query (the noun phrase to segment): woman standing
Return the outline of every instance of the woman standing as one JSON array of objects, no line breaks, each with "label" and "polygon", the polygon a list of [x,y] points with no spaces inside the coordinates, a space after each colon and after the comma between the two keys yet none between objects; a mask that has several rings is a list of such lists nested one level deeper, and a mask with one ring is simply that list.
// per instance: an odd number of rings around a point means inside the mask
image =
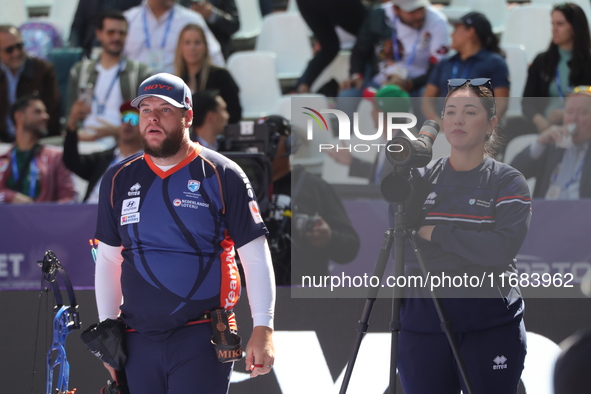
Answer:
[{"label": "woman standing", "polygon": [[[432,185],[432,190],[423,205],[428,214],[418,227],[418,242],[430,277],[462,278],[466,275],[486,279],[480,288],[471,280],[469,286],[440,288],[438,295],[445,309],[475,393],[516,393],[526,355],[526,340],[523,322],[524,304],[518,287],[509,287],[507,280],[501,285],[501,277],[516,274],[515,258],[526,236],[530,219],[530,197],[526,181],[517,170],[492,158],[497,128],[497,108],[488,78],[449,80],[449,90],[442,115],[444,133],[451,146],[451,154],[426,167],[423,177]],[[427,288],[406,288],[401,314],[402,329],[399,336],[398,369],[405,394],[425,393],[457,394],[462,390],[467,392]],[[407,246],[405,256],[405,271],[407,275],[421,275],[415,254]],[[390,209],[391,219],[396,208],[393,204]]]},{"label": "woman standing", "polygon": [[536,57],[529,69],[528,76],[524,92],[522,105],[524,116],[536,126],[537,132],[541,132],[547,129],[553,124],[562,124],[562,108],[564,98],[572,87],[580,85],[591,85],[591,41],[588,22],[584,12],[578,5],[571,3],[564,3],[555,6],[551,12],[552,24],[552,41],[547,50]]},{"label": "woman standing", "polygon": [[189,24],[183,28],[180,34],[175,57],[175,74],[183,79],[193,93],[206,90],[212,91],[221,96],[226,103],[228,112],[230,116],[229,123],[238,123],[242,116],[242,110],[239,98],[239,88],[229,72],[225,68],[221,68],[213,65],[210,58],[207,43],[203,29],[199,26],[194,24]]}]

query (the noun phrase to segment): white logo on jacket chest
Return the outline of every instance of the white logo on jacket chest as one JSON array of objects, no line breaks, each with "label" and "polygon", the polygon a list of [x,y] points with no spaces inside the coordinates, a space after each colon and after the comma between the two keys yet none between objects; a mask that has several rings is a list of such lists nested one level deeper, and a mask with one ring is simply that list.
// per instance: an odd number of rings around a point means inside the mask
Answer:
[{"label": "white logo on jacket chest", "polygon": [[140,191],[141,185],[138,183],[137,183],[133,185],[128,192],[128,195],[131,196],[138,196],[140,195]]},{"label": "white logo on jacket chest", "polygon": [[122,206],[121,215],[124,215],[136,212],[138,212],[140,203],[140,197],[134,197],[136,198],[127,199],[123,201]]}]

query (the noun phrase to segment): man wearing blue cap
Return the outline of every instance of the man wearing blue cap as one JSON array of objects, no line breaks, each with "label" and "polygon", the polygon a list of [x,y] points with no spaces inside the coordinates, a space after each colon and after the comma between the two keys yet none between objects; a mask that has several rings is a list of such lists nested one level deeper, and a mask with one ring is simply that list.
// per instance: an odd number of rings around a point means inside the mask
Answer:
[{"label": "man wearing blue cap", "polygon": [[234,258],[237,249],[245,272],[254,327],[252,336],[246,347],[246,365],[252,377],[268,373],[274,364],[273,342],[274,280],[270,255],[266,239],[267,232],[250,182],[240,167],[229,159],[190,140],[189,131],[193,117],[191,92],[182,79],[162,72],[145,80],[131,104],[140,110],[139,124],[145,153],[136,155],[112,167],[105,175],[101,184],[96,238],[100,241],[97,254],[95,287],[100,320],[120,318],[129,328],[125,335],[127,358],[125,368],[130,392],[143,394],[220,393],[227,393],[233,362],[242,356],[233,308],[240,295],[240,278]]}]

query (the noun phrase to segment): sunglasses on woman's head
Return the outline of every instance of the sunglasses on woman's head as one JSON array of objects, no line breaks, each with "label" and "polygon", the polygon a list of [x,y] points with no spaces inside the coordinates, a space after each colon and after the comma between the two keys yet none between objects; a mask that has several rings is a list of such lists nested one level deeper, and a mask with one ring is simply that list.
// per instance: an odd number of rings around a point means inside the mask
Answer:
[{"label": "sunglasses on woman's head", "polygon": [[[478,78],[470,79],[457,78],[453,79],[448,79],[448,93],[455,88],[457,88],[468,84],[471,86],[476,87],[483,86],[488,84],[491,92],[493,92],[491,80],[490,78]],[[494,97],[494,92],[493,95]]]},{"label": "sunglasses on woman's head", "polygon": [[[493,101],[492,116],[496,116],[496,100],[494,100],[494,92],[492,87],[491,78],[479,78],[469,79],[457,78],[455,79],[448,79],[448,95],[453,89],[468,85],[474,87],[478,87],[482,86],[487,85],[493,97]],[[442,109],[441,114],[442,119],[443,117],[444,111]]]},{"label": "sunglasses on woman's head", "polygon": [[137,126],[139,123],[139,114],[138,114],[134,112],[128,112],[123,115],[122,119],[122,123],[127,123],[131,125],[132,126]]}]

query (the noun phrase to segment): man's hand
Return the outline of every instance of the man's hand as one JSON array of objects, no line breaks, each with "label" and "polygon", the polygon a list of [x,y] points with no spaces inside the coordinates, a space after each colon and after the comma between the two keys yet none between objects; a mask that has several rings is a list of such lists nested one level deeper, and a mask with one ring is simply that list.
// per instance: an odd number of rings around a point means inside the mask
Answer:
[{"label": "man's hand", "polygon": [[81,100],[77,100],[73,105],[71,109],[67,124],[66,125],[68,129],[72,131],[77,130],[79,122],[83,120],[91,113],[91,109],[85,102]]},{"label": "man's hand", "polygon": [[328,223],[321,217],[319,217],[316,222],[314,228],[310,231],[305,233],[308,242],[314,246],[320,247],[324,246],[328,244],[332,238],[332,230]]},{"label": "man's hand", "polygon": [[34,203],[34,200],[30,197],[19,192],[17,192],[14,196],[12,202],[12,204],[29,204]]},{"label": "man's hand", "polygon": [[568,129],[564,126],[559,126],[553,125],[548,128],[542,132],[538,138],[538,143],[542,145],[554,145],[558,143],[564,139],[569,137]]},{"label": "man's hand", "polygon": [[256,326],[253,330],[251,337],[246,347],[246,360],[247,371],[251,371],[250,377],[255,377],[260,375],[264,375],[270,372],[274,363],[274,349],[272,336],[273,332],[273,329],[263,326]]},{"label": "man's hand", "polygon": [[201,1],[199,2],[192,2],[190,7],[193,11],[197,12],[203,16],[203,18],[207,20],[211,15],[213,11],[213,7],[212,4],[207,1]]}]

